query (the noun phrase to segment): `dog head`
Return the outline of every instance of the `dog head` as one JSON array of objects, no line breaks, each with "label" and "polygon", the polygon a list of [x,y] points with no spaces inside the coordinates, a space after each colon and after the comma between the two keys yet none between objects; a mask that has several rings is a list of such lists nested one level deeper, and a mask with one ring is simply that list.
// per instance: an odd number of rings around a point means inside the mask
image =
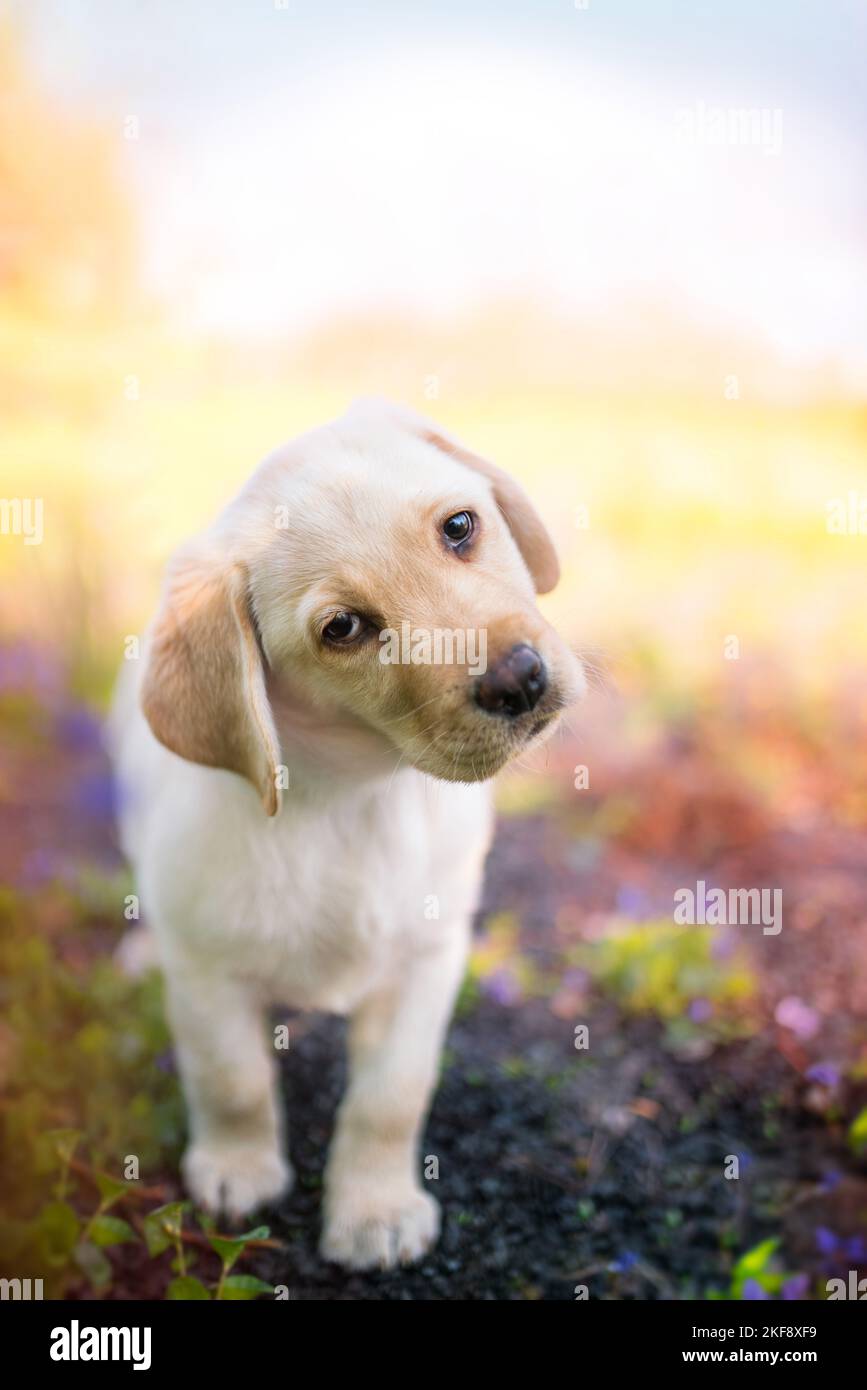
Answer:
[{"label": "dog head", "polygon": [[211,529],[175,558],[150,643],[141,701],[152,730],[164,745],[190,760],[239,772],[256,786],[270,815],[277,810],[281,742],[311,743],[322,729],[351,731],[394,765],[399,759],[434,777],[452,781],[483,781],[552,727],[558,712],[584,692],[581,665],[538,611],[534,594],[554,588],[560,571],[550,538],[523,490],[507,475],[410,410],[362,401],[342,418],[270,455]]}]

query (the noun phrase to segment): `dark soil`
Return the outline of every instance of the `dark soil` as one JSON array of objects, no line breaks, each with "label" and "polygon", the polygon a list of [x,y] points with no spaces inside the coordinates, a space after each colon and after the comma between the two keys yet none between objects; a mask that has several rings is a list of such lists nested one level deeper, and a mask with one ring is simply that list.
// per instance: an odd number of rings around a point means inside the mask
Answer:
[{"label": "dark soil", "polygon": [[[439,1179],[429,1184],[443,1207],[443,1235],[437,1248],[421,1265],[393,1273],[347,1274],[317,1257],[322,1170],[344,1074],[341,1025],[323,1018],[302,1031],[285,1069],[296,1189],[283,1207],[269,1215],[273,1233],[285,1241],[285,1251],[256,1258],[257,1272],[299,1299],[573,1299],[575,1284],[586,1284],[592,1298],[696,1298],[727,1287],[732,1258],[766,1236],[782,1236],[790,1268],[814,1278],[834,1272],[834,1255],[820,1249],[815,1233],[826,1228],[845,1238],[867,1230],[867,1178],[846,1147],[844,1133],[808,1108],[811,1088],[798,1065],[784,1055],[774,1026],[746,1041],[718,1047],[700,1062],[673,1058],[657,1021],[624,1016],[598,999],[592,1013],[593,1046],[589,1054],[575,1053],[572,1021],[559,1020],[540,999],[509,1007],[484,999],[451,1026],[445,1070],[423,1142],[423,1153],[439,1159]],[[536,818],[504,822],[489,868],[485,911],[520,907],[520,899],[533,900],[523,928],[527,947],[544,956],[558,897],[582,892],[582,872],[538,875],[550,847],[550,826]],[[834,977],[840,970],[840,935],[828,924],[829,940],[814,939],[806,963],[799,942],[780,963],[791,979],[774,978],[781,995],[808,976]],[[841,1047],[866,1038],[861,1020],[837,1019]],[[742,1175],[734,1182],[723,1176],[726,1155],[739,1155]],[[596,894],[604,893],[605,875],[597,863],[592,870]]]}]

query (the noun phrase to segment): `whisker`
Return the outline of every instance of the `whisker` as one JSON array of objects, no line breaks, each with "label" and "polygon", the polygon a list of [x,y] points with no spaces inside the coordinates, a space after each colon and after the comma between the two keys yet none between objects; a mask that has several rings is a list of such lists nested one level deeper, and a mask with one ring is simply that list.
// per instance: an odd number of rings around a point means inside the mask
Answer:
[{"label": "whisker", "polygon": [[393,722],[398,723],[410,718],[432,703],[442,700],[443,695],[440,691],[438,694],[420,704],[402,715],[396,717]]}]

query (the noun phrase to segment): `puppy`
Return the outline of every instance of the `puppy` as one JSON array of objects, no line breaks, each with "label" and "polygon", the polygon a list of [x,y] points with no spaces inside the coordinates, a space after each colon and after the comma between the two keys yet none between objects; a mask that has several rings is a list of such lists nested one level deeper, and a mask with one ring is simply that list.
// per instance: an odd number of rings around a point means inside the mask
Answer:
[{"label": "puppy", "polygon": [[550,591],[559,575],[551,541],[526,495],[509,477],[418,415],[384,403],[360,402],[340,419],[270,454],[214,525],[176,554],[140,661],[128,663],[114,704],[112,746],[121,792],[121,833],[158,946],[191,1132],[182,1172],[196,1202],[236,1218],[285,1195],[291,1183],[266,1016],[275,1003],[349,1015],[350,1072],[325,1172],[323,1255],[350,1268],[388,1267],[420,1258],[439,1233],[438,1203],[420,1184],[417,1151],[453,1001],[462,977],[493,821],[488,778],[552,727],[560,710],[584,692],[582,667],[537,610],[534,591]]}]

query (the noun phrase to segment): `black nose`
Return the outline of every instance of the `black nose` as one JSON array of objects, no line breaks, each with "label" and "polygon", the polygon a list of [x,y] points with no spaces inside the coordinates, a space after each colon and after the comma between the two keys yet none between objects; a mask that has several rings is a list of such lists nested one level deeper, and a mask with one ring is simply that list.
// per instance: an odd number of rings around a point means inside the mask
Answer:
[{"label": "black nose", "polygon": [[511,718],[533,710],[547,688],[547,676],[544,663],[539,653],[525,643],[514,647],[479,679],[475,693],[476,703],[485,711]]}]

